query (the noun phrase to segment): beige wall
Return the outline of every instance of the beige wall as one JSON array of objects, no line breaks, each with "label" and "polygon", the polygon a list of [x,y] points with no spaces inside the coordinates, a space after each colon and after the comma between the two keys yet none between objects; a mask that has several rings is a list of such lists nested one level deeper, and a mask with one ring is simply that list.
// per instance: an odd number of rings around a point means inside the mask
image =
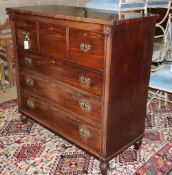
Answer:
[{"label": "beige wall", "polygon": [[84,4],[88,1],[90,0],[0,0],[0,23],[3,23],[7,17],[5,10],[5,8],[10,7],[26,6],[35,5],[40,5],[55,4],[59,4],[75,6],[84,6]]}]

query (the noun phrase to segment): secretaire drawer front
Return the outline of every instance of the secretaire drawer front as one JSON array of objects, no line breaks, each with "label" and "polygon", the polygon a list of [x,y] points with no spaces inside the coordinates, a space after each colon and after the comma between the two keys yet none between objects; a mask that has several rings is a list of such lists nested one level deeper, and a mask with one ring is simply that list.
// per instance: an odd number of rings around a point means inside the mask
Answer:
[{"label": "secretaire drawer front", "polygon": [[16,35],[17,39],[16,37],[18,47],[19,47],[26,50],[37,50],[38,47],[37,42],[36,24],[36,23],[32,21],[31,21],[20,20],[17,19],[16,22]]},{"label": "secretaire drawer front", "polygon": [[59,110],[50,103],[45,102],[36,97],[29,93],[29,94],[23,91],[21,91],[21,95],[22,103],[20,107],[18,108],[20,109],[28,114],[38,121],[42,124],[62,135],[77,144],[81,145],[87,149],[91,149],[94,152],[98,153],[100,150],[100,130],[97,128],[85,123],[80,120],[75,120],[75,117],[70,114],[68,114]]},{"label": "secretaire drawer front", "polygon": [[89,120],[99,124],[101,124],[101,100],[99,100],[84,94],[79,91],[66,86],[63,84],[57,82],[55,83],[51,81],[50,81],[45,77],[41,77],[38,75],[22,71],[21,70],[20,81],[21,89],[25,89],[44,98],[49,101],[53,102],[53,103],[58,105],[69,112],[71,111],[77,114],[79,114],[80,118],[84,120]]},{"label": "secretaire drawer front", "polygon": [[40,23],[39,26],[39,32],[40,38],[39,36],[40,46],[40,52],[46,55],[49,55],[55,57],[61,58],[65,58],[66,56],[66,28],[62,26],[54,25],[50,24],[46,24]]},{"label": "secretaire drawer front", "polygon": [[19,56],[19,61],[20,67],[26,68],[28,69],[48,76],[55,80],[61,81],[68,84],[80,89],[81,89],[97,96],[102,96],[102,85],[103,79],[102,74],[85,69],[81,68],[76,65],[71,65],[66,63],[58,62],[54,60],[49,59],[45,57],[38,57],[31,55],[25,55],[20,53]]},{"label": "secretaire drawer front", "polygon": [[70,58],[73,62],[92,67],[96,69],[103,70],[104,64],[104,35],[93,32],[86,31],[74,29],[70,29],[69,32],[69,52]]}]

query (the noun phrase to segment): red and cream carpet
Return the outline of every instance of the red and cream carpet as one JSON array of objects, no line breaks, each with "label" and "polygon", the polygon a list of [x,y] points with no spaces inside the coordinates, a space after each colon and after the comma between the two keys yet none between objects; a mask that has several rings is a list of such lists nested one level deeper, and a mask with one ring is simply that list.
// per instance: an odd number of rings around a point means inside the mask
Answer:
[{"label": "red and cream carpet", "polygon": [[[16,100],[12,100],[2,104],[0,104],[0,175],[89,175],[100,175],[99,168],[99,161],[84,152],[53,133],[31,120],[29,120],[27,124],[22,124],[20,120],[20,113],[18,113],[17,108]],[[146,128],[145,135],[141,149],[137,152],[131,147],[123,153],[110,162],[111,169],[108,175],[172,175],[172,105],[169,105],[162,109],[158,109],[157,101],[153,101],[148,110],[148,114],[146,118]]]}]

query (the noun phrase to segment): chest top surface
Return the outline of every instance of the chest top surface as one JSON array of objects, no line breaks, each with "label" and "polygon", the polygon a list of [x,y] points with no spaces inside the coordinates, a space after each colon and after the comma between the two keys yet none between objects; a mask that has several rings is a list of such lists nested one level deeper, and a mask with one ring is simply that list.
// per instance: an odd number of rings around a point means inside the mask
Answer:
[{"label": "chest top surface", "polygon": [[41,16],[51,17],[59,19],[66,19],[76,21],[80,21],[87,22],[96,23],[100,24],[113,25],[119,22],[126,23],[131,20],[138,20],[139,18],[146,17],[146,16],[140,13],[124,13],[120,15],[118,14],[113,13],[113,11],[107,11],[103,10],[91,9],[81,7],[63,6],[51,5],[48,5],[44,6],[33,6],[21,7],[7,8],[7,13],[16,13],[32,15]]}]

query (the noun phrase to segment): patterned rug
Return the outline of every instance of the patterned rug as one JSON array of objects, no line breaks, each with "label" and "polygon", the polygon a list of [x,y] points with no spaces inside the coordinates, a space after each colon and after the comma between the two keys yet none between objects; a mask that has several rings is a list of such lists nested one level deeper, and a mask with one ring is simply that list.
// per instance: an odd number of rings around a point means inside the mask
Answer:
[{"label": "patterned rug", "polygon": [[[30,120],[26,124],[22,124],[20,120],[20,113],[18,113],[17,108],[16,100],[12,100],[2,104],[0,104],[0,174],[3,175],[89,175],[100,175],[99,165],[99,161],[95,159],[78,148],[70,144],[66,141],[43,127]],[[157,101],[153,101],[148,110],[146,120],[146,128],[145,135],[141,149],[137,152],[131,147],[118,156],[110,162],[111,171],[109,171],[109,175],[172,175],[172,105],[169,105],[160,109],[158,107]]]}]

